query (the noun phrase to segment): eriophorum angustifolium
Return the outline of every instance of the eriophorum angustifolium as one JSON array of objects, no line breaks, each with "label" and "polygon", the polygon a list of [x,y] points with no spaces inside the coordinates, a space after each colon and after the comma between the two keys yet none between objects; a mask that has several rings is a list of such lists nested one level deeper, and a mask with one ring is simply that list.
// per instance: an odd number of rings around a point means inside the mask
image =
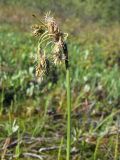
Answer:
[{"label": "eriophorum angustifolium", "polygon": [[[65,61],[66,69],[68,66],[68,55],[66,41],[68,34],[66,33],[64,33],[60,30],[58,25],[53,16],[50,15],[50,12],[48,12],[45,16],[42,22],[39,18],[34,15],[33,16],[38,20],[39,24],[36,24],[32,26],[32,32],[34,36],[38,38],[38,42],[37,57],[36,75],[37,78],[41,81],[43,80],[45,76],[49,73],[50,69],[50,64],[59,65],[57,64],[62,64],[63,61]],[[49,51],[47,50],[48,46],[50,50]]]}]

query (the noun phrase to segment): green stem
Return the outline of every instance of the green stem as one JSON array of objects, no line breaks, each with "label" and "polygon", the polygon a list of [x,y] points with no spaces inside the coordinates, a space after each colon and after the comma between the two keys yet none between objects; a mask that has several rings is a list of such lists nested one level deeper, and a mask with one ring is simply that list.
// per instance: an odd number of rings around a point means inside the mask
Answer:
[{"label": "green stem", "polygon": [[65,159],[69,160],[72,158],[70,158],[71,144],[71,100],[70,85],[70,74],[69,67],[66,71],[66,75],[67,87],[67,158]]}]

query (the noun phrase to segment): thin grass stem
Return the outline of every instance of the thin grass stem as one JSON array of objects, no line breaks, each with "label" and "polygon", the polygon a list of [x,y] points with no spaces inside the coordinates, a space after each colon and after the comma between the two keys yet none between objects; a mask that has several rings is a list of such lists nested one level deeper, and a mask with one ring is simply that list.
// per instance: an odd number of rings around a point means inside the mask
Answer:
[{"label": "thin grass stem", "polygon": [[64,138],[62,136],[61,141],[58,153],[58,160],[60,160],[61,156],[62,149],[63,143]]},{"label": "thin grass stem", "polygon": [[97,143],[95,149],[94,156],[94,160],[97,160],[97,155],[100,143],[100,142],[102,138],[103,137],[99,137],[97,140]]},{"label": "thin grass stem", "polygon": [[69,67],[66,71],[66,75],[67,89],[67,155],[66,159],[69,160],[71,159],[70,155],[71,147],[71,100],[70,85],[70,74]]}]

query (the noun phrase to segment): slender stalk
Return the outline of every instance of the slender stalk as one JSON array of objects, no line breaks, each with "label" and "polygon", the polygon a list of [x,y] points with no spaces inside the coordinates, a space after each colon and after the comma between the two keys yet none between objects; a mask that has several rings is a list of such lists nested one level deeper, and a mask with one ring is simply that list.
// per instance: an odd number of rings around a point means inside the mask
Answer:
[{"label": "slender stalk", "polygon": [[71,99],[70,84],[70,76],[69,63],[68,50],[67,45],[64,41],[63,50],[65,56],[65,60],[66,74],[67,89],[67,151],[66,160],[71,160],[70,152],[71,150]]},{"label": "slender stalk", "polygon": [[71,100],[70,85],[70,74],[69,67],[66,71],[66,75],[67,89],[67,155],[66,159],[68,160],[72,159],[70,158],[71,144]]},{"label": "slender stalk", "polygon": [[[118,160],[119,158],[118,159],[119,154],[118,156],[119,152],[118,154],[119,150],[119,133],[120,132],[118,132],[116,136],[116,140],[115,149],[114,160]],[[119,121],[120,123],[120,118],[117,114],[117,123],[116,127],[118,130],[119,131],[119,125],[120,127]]]},{"label": "slender stalk", "polygon": [[47,28],[45,24],[46,23],[43,23],[40,19],[39,20],[35,14],[31,15],[36,18],[38,21],[39,22],[45,27]]},{"label": "slender stalk", "polygon": [[61,155],[63,143],[63,139],[64,141],[63,137],[62,137],[59,149],[58,156],[58,160],[62,159],[61,158]]},{"label": "slender stalk", "polygon": [[114,160],[118,160],[118,154],[119,150],[118,152],[119,139],[119,134],[117,134],[116,139],[115,149]]},{"label": "slender stalk", "polygon": [[99,137],[97,140],[97,142],[94,154],[93,157],[94,155],[94,160],[97,160],[97,156],[100,143],[100,142],[102,138],[103,137]]}]

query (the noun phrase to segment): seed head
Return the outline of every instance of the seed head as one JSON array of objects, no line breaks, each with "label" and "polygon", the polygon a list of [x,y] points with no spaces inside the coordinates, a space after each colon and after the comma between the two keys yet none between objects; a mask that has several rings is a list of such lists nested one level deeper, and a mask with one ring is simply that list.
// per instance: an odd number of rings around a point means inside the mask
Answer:
[{"label": "seed head", "polygon": [[67,69],[68,67],[68,53],[67,46],[66,42],[67,34],[62,32],[59,28],[58,25],[55,20],[50,14],[50,12],[48,12],[45,16],[44,21],[39,20],[34,14],[34,16],[39,22],[41,24],[32,26],[33,32],[34,35],[39,37],[38,44],[38,53],[37,60],[36,73],[36,77],[41,80],[42,80],[45,75],[48,74],[48,73],[50,69],[49,65],[53,63],[49,63],[49,59],[48,61],[49,56],[46,57],[45,51],[48,46],[48,45],[55,46],[51,48],[52,58],[53,59],[55,66],[56,64],[60,64],[64,61],[65,61],[65,65]]},{"label": "seed head", "polygon": [[48,32],[51,34],[58,34],[60,32],[57,24],[54,18],[50,16],[50,12],[48,12],[45,16],[45,22],[48,29]]},{"label": "seed head", "polygon": [[63,50],[61,41],[57,42],[56,42],[54,47],[53,50],[53,58],[54,64],[61,64],[62,62],[65,58],[64,53],[63,55]]},{"label": "seed head", "polygon": [[43,79],[44,75],[48,74],[49,70],[49,61],[46,57],[45,55],[41,55],[40,59],[38,59],[38,65],[36,67],[36,77],[39,78]]},{"label": "seed head", "polygon": [[64,54],[60,53],[62,52],[58,52],[54,54],[53,55],[53,60],[55,65],[56,65],[59,64],[57,65],[61,64],[62,64],[62,63],[65,58]]},{"label": "seed head", "polygon": [[34,36],[38,36],[42,35],[45,31],[45,30],[44,26],[35,24],[35,25],[32,26],[32,32]]}]

